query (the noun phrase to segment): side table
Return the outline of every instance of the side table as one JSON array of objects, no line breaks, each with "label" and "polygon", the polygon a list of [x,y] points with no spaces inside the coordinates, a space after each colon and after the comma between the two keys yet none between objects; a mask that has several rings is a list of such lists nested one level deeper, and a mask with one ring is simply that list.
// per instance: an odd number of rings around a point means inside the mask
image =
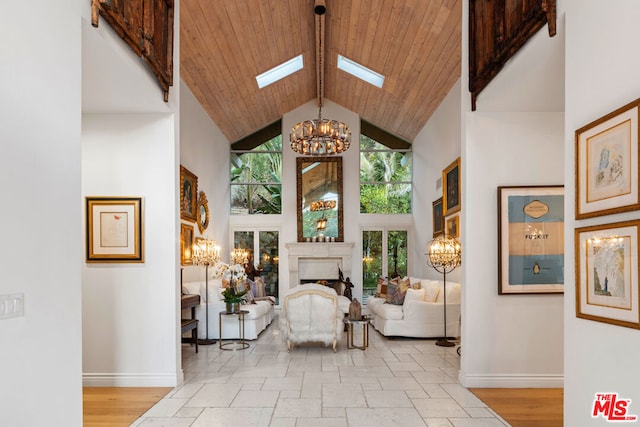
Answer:
[{"label": "side table", "polygon": [[[223,350],[230,350],[232,351],[245,349],[249,347],[249,343],[245,342],[245,328],[244,330],[245,322],[245,315],[250,313],[246,310],[240,310],[239,312],[235,312],[219,311],[219,348]],[[238,316],[239,334],[239,340],[223,343],[222,336],[222,320],[223,316]]]},{"label": "side table", "polygon": [[[365,315],[361,319],[357,320],[353,320],[346,317],[344,321],[347,327],[347,348],[350,349],[356,348],[361,350],[365,350],[368,346],[368,332],[370,317]],[[354,325],[362,325],[362,345],[360,346],[354,345]]]}]

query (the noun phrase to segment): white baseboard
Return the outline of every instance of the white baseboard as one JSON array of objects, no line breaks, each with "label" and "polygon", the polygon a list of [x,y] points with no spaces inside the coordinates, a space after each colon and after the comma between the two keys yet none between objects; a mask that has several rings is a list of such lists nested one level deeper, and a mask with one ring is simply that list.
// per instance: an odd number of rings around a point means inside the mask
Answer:
[{"label": "white baseboard", "polygon": [[101,373],[83,373],[83,386],[88,387],[176,387],[179,382],[178,374],[149,373],[151,374],[123,374]]},{"label": "white baseboard", "polygon": [[466,374],[460,369],[458,378],[461,385],[467,388],[564,388],[564,376],[560,374],[556,375],[542,374]]}]

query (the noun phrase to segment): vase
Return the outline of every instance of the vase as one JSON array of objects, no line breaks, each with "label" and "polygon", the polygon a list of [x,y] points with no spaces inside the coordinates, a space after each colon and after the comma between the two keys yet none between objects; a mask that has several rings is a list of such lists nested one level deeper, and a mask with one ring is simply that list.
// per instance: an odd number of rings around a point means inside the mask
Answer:
[{"label": "vase", "polygon": [[226,302],[226,312],[229,313],[238,313],[240,310],[240,303],[238,302]]}]

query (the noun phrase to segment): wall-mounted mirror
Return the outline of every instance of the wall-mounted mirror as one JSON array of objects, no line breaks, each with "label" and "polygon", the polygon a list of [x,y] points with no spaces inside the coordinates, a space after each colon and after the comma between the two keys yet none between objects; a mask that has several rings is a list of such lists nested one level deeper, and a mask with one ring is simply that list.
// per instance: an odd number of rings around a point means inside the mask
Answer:
[{"label": "wall-mounted mirror", "polygon": [[300,242],[328,237],[340,242],[343,241],[342,172],[342,157],[297,157],[297,237]]}]

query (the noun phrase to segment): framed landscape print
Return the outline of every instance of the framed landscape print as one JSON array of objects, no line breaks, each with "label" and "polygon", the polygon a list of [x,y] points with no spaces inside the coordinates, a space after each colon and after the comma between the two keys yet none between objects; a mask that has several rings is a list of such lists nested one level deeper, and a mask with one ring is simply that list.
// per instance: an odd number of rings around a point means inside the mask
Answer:
[{"label": "framed landscape print", "polygon": [[432,202],[432,218],[433,222],[432,227],[433,233],[433,237],[436,237],[444,232],[444,227],[443,204],[442,205],[443,200],[442,197]]},{"label": "framed landscape print", "polygon": [[197,218],[197,206],[198,184],[198,177],[181,165],[180,168],[180,215],[181,219],[189,221],[196,222]]},{"label": "framed landscape print", "polygon": [[181,265],[192,265],[193,263],[192,254],[194,242],[194,227],[188,224],[181,223],[181,239],[180,243],[181,253]]},{"label": "framed landscape print", "polygon": [[144,263],[143,238],[143,199],[139,197],[86,197],[86,263],[140,263]]},{"label": "framed landscape print", "polygon": [[640,220],[630,221],[579,228],[575,229],[576,283],[576,317],[633,328],[640,329],[640,298],[638,286],[638,248]]},{"label": "framed landscape print", "polygon": [[629,104],[577,130],[576,137],[576,219],[580,219],[640,209],[638,163],[639,152],[638,137],[638,122],[640,99]]},{"label": "framed landscape print", "polygon": [[443,215],[446,216],[460,210],[461,206],[460,157],[458,158],[448,166],[442,173],[443,197]]},{"label": "framed landscape print", "polygon": [[446,219],[446,233],[447,235],[457,239],[460,235],[459,224],[459,214],[454,216]]},{"label": "framed landscape print", "polygon": [[498,190],[498,211],[499,215],[498,240],[498,294],[508,294],[560,293],[564,292],[564,186],[500,186]]}]

